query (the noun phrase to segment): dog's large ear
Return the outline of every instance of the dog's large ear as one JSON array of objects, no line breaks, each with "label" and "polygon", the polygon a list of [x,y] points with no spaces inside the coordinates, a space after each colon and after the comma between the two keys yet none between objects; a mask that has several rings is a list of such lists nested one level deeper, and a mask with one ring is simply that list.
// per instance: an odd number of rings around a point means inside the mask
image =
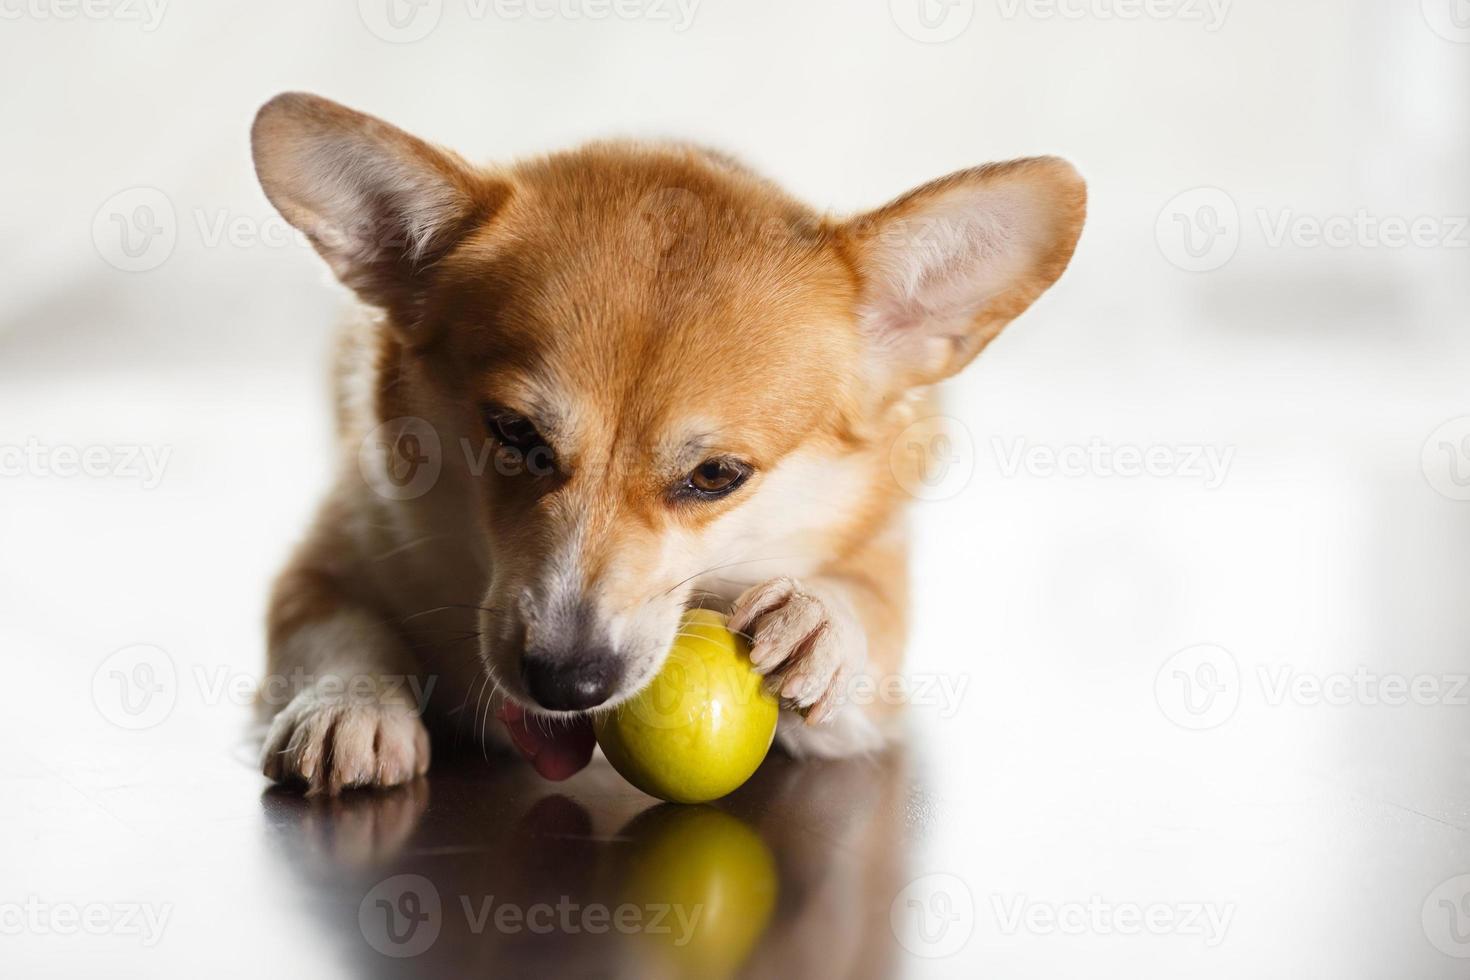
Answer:
[{"label": "dog's large ear", "polygon": [[387,310],[399,326],[412,330],[422,292],[423,271],[479,222],[489,217],[509,195],[508,185],[450,153],[432,146],[384,122],[313,95],[287,92],[270,100],[258,112],[251,131],[253,157],[259,180],[269,200],[291,224],[303,232],[341,280],[367,302]]},{"label": "dog's large ear", "polygon": [[1060,276],[1072,256],[1085,218],[1086,186],[1074,167],[1059,158],[1041,157],[988,165],[950,175],[919,188],[880,209],[845,223],[838,236],[861,281],[860,322],[867,339],[873,382],[889,392],[935,382],[956,373]]}]

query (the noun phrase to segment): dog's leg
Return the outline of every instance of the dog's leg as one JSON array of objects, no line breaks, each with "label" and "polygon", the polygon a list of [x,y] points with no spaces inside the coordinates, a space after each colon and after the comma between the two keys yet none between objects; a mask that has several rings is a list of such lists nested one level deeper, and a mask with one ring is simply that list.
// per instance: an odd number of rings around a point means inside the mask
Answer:
[{"label": "dog's leg", "polygon": [[385,787],[403,783],[427,771],[430,757],[429,738],[413,693],[420,688],[408,682],[415,672],[414,657],[388,624],[389,617],[350,597],[337,575],[310,565],[310,546],[278,579],[269,614],[269,671],[261,692],[264,706],[275,713],[262,749],[262,771],[273,780],[304,783],[310,793],[334,793],[351,786]]},{"label": "dog's leg", "polygon": [[880,748],[900,705],[884,693],[894,689],[904,641],[907,585],[902,543],[894,541],[871,544],[851,559],[804,580],[781,576],[750,588],[736,600],[729,625],[752,639],[752,660],[758,670],[768,676],[768,686],[781,697],[784,709],[778,726],[778,740],[791,755],[829,757],[851,755]]}]

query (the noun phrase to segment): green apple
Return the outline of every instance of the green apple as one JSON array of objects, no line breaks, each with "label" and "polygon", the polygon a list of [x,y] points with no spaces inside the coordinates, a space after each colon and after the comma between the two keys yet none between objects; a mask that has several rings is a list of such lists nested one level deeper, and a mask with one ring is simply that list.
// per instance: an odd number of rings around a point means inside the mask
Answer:
[{"label": "green apple", "polygon": [[747,642],[727,629],[724,615],[697,608],[686,613],[663,668],[641,692],[611,711],[595,717],[596,739],[614,768],[643,792],[671,802],[698,803],[720,798],[742,785],[756,770],[772,745],[780,706],[751,665]]}]

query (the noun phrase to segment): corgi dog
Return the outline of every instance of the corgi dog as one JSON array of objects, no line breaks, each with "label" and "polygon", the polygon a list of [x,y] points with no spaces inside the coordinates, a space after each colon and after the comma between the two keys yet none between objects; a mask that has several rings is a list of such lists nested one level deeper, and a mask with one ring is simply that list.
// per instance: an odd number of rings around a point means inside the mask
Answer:
[{"label": "corgi dog", "polygon": [[1086,185],[1069,163],[1047,156],[979,166],[928,183],[871,212],[841,219],[816,212],[724,154],[680,143],[603,142],[506,166],[478,166],[381,121],[314,95],[287,93],[261,107],[251,131],[254,166],[267,197],[357,297],[335,355],[338,468],[334,487],[274,589],[269,609],[264,774],[318,793],[399,784],[427,771],[431,747],[471,739],[515,748],[547,779],[564,779],[587,765],[593,750],[591,717],[634,696],[659,670],[687,607],[718,607],[751,643],[751,660],[782,704],[776,742],[794,756],[839,756],[876,750],[895,732],[898,705],[851,692],[890,689],[900,667],[906,621],[905,454],[890,452],[903,430],[926,416],[929,387],[960,370],[1062,275],[1085,222]]}]

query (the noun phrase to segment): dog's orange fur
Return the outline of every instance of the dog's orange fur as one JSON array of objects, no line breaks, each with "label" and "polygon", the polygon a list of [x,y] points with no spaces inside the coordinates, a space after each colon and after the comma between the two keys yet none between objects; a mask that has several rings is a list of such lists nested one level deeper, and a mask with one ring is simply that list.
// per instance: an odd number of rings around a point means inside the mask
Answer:
[{"label": "dog's orange fur", "polygon": [[[626,675],[611,702],[627,696],[656,672],[684,606],[706,602],[727,605],[787,704],[814,726],[783,716],[782,741],[793,750],[838,754],[873,747],[888,707],[848,705],[843,694],[859,672],[886,678],[899,670],[905,628],[906,550],[899,517],[906,497],[888,451],[900,431],[923,413],[926,387],[960,369],[1063,272],[1085,216],[1085,188],[1067,163],[1044,157],[958,172],[851,222],[823,217],[723,156],[692,146],[602,143],[500,169],[479,169],[385,124],[313,96],[284,95],[262,108],[252,136],[258,170],[270,200],[307,235],[365,305],[345,332],[338,367],[342,473],[311,534],[278,582],[270,613],[270,672],[305,672],[266,739],[266,773],[324,789],[400,782],[427,767],[428,749],[413,706],[388,693],[366,703],[322,694],[322,675],[431,674],[437,682],[426,720],[478,734],[490,698],[531,702],[517,675],[523,650],[547,645],[574,600],[615,640]],[[358,449],[375,426],[404,417],[426,420],[440,440],[443,473],[422,496],[397,501],[374,494],[360,473]],[[488,403],[529,417],[555,449],[554,472],[504,474],[470,465],[487,440],[482,408]],[[735,457],[752,469],[747,483],[719,501],[673,500],[669,489],[708,456]]]}]

